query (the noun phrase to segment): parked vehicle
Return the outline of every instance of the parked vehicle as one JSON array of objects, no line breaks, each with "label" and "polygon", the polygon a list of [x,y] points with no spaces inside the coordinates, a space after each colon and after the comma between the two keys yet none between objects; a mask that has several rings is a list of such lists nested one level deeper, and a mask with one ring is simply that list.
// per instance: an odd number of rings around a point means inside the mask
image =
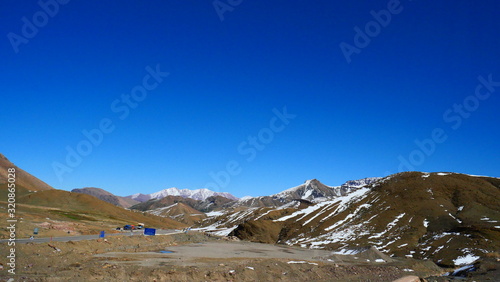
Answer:
[{"label": "parked vehicle", "polygon": [[134,230],[141,229],[145,226],[142,224],[140,224],[136,226],[134,225],[130,225],[128,224],[124,226],[123,229],[124,230]]}]

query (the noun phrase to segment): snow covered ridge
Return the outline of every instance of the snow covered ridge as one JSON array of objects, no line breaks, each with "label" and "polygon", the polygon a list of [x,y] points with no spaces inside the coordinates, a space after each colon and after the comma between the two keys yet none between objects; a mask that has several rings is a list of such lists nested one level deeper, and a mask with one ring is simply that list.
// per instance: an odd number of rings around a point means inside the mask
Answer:
[{"label": "snow covered ridge", "polygon": [[[208,218],[200,226],[218,231],[227,229],[236,230],[233,234],[244,240],[263,240],[261,234],[271,234],[268,242],[299,246],[311,249],[324,249],[340,253],[352,252],[361,246],[373,246],[380,255],[432,260],[446,266],[456,266],[469,265],[479,258],[496,251],[496,245],[491,243],[500,238],[494,232],[500,229],[499,209],[495,201],[500,196],[498,188],[500,183],[485,178],[455,173],[438,172],[432,173],[404,172],[382,178],[377,178],[349,181],[338,187],[327,186],[314,179],[274,195],[243,199],[246,203],[239,202],[228,209],[207,214]],[[475,234],[484,230],[493,237],[479,239]],[[376,258],[369,258],[377,263]],[[470,229],[469,225],[478,227]]]},{"label": "snow covered ridge", "polygon": [[360,188],[366,187],[366,186],[375,182],[381,179],[380,177],[369,177],[371,178],[367,178],[356,180],[350,180],[341,185],[340,187]]},{"label": "snow covered ridge", "polygon": [[225,192],[215,192],[208,189],[198,189],[194,190],[186,189],[180,189],[173,187],[149,194],[136,194],[129,196],[129,198],[143,202],[152,199],[160,199],[169,196],[178,196],[186,198],[189,198],[202,201],[207,199],[208,197],[217,196],[221,196],[233,200],[238,200],[238,198],[229,193]]},{"label": "snow covered ridge", "polygon": [[366,178],[358,180],[350,180],[339,186],[329,186],[325,185],[316,179],[308,180],[303,184],[288,189],[273,195],[270,197],[279,198],[285,198],[290,197],[303,199],[308,200],[312,200],[320,198],[324,198],[325,201],[328,198],[335,197],[344,196],[358,189],[366,187],[371,184],[381,179],[382,178],[376,177]]},{"label": "snow covered ridge", "polygon": [[262,196],[254,197],[246,196],[238,200],[235,206],[260,207],[279,207],[285,204],[299,200],[303,200],[314,203],[319,203],[331,200],[336,198],[345,196],[360,189],[371,187],[383,178],[375,177],[357,180],[350,180],[339,186],[329,186],[322,183],[316,179],[307,180],[302,184],[282,191],[278,193],[267,196]]},{"label": "snow covered ridge", "polygon": [[245,196],[241,198],[237,201],[246,201],[251,199],[255,197],[249,196]]},{"label": "snow covered ridge", "polygon": [[500,179],[500,178],[496,177],[489,176],[485,175],[476,175],[460,173],[450,172],[419,172],[422,173],[422,178],[426,178],[432,175],[440,176],[459,175],[463,175],[473,177],[478,177],[493,178]]}]

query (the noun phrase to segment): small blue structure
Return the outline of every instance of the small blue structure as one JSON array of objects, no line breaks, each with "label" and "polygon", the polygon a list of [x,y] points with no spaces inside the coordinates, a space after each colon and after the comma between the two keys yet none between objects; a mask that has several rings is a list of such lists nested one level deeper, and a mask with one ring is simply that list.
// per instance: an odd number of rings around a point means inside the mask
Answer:
[{"label": "small blue structure", "polygon": [[155,236],[156,230],[157,229],[149,228],[145,228],[144,231],[144,235],[146,235]]},{"label": "small blue structure", "polygon": [[100,238],[104,238],[105,236],[105,231],[101,231],[99,236]]}]

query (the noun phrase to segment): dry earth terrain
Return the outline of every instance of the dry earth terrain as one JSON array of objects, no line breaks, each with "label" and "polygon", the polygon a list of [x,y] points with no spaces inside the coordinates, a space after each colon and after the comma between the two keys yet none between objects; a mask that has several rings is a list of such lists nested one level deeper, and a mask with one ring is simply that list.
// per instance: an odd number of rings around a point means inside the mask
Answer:
[{"label": "dry earth terrain", "polygon": [[[188,234],[180,234],[165,236],[116,236],[85,241],[18,244],[15,281],[92,281],[97,280],[114,281],[292,281],[391,281],[410,274],[422,277],[442,274],[443,270],[430,261],[421,261],[410,259],[393,259],[371,249],[356,256],[336,255],[324,250],[309,250],[295,247],[224,240],[207,236],[201,233],[192,232]],[[0,278],[6,281],[12,277],[6,273],[7,266],[3,265]],[[4,243],[0,256],[6,255],[6,247]]]}]

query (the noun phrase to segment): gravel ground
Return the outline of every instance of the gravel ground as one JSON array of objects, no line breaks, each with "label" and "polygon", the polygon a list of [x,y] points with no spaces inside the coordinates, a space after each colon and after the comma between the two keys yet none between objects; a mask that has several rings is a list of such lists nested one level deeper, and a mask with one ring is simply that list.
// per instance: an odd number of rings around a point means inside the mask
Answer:
[{"label": "gravel ground", "polygon": [[[113,281],[291,281],[391,281],[410,274],[422,277],[439,274],[440,269],[427,262],[403,259],[386,262],[367,261],[361,257],[333,255],[329,251],[300,249],[293,247],[243,242],[229,242],[207,237],[201,234],[178,234],[169,236],[137,237],[118,236],[95,240],[72,242],[30,243],[17,245],[16,276],[6,274],[7,265],[3,265],[0,277],[4,281],[12,277],[17,281],[92,281],[96,280]],[[0,255],[4,256],[5,246]],[[407,272],[411,268],[413,272]]]}]

